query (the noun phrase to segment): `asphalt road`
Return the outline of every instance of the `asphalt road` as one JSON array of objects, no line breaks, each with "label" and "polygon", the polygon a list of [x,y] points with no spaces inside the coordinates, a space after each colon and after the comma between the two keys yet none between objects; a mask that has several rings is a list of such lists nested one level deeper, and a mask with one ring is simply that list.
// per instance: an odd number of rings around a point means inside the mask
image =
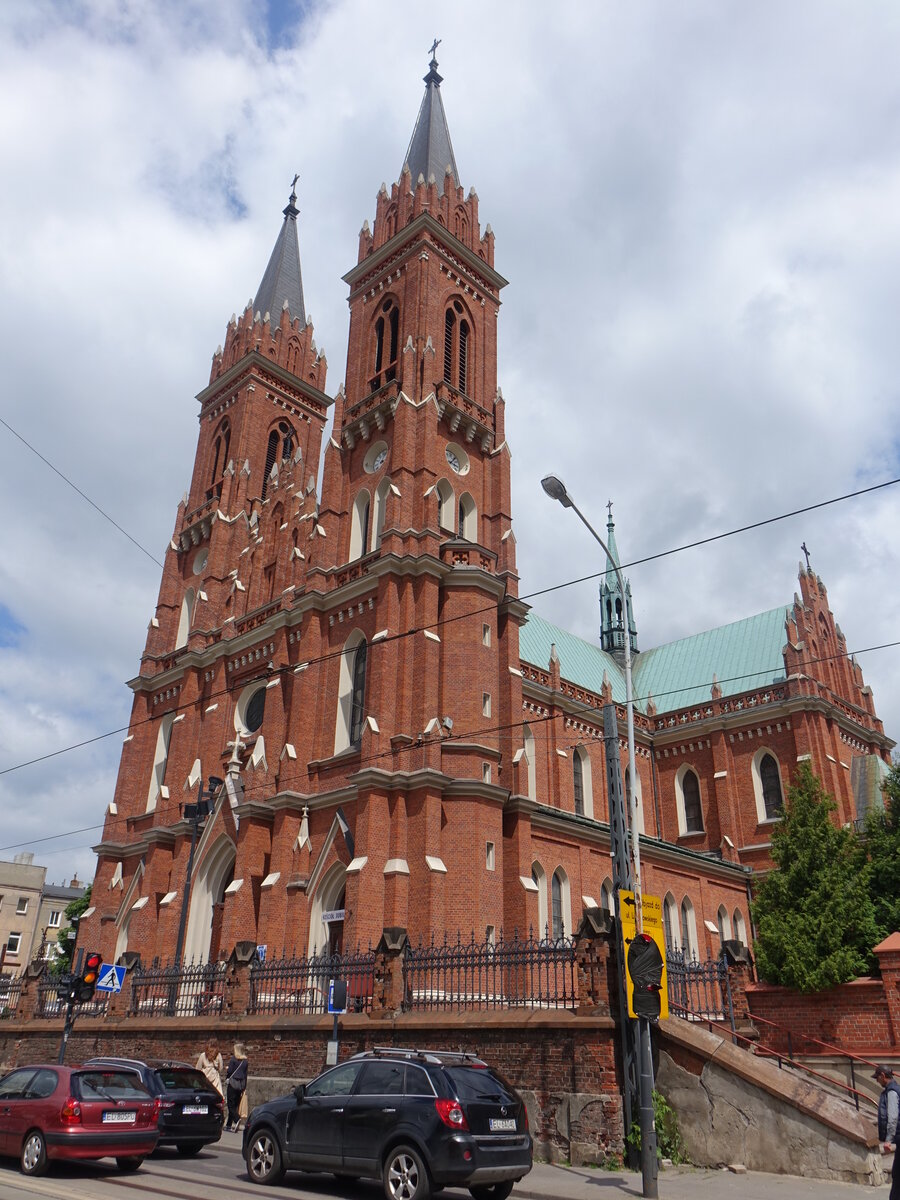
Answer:
[{"label": "asphalt road", "polygon": [[[16,1159],[0,1160],[0,1200],[34,1200],[40,1196],[54,1200],[221,1200],[225,1197],[246,1200],[384,1200],[380,1183],[339,1180],[329,1175],[289,1174],[284,1184],[272,1187],[257,1186],[248,1180],[240,1153],[240,1135],[224,1134],[221,1143],[190,1160],[164,1148],[145,1161],[139,1173],[122,1175],[111,1160],[83,1164],[53,1163],[48,1174],[35,1179],[21,1176]],[[736,1175],[726,1171],[679,1168],[663,1171],[658,1182],[659,1200],[886,1200],[887,1189],[753,1173]],[[642,1195],[640,1174],[536,1164],[534,1169],[515,1189],[510,1200],[629,1200]],[[450,1188],[441,1193],[441,1200],[472,1200],[467,1191]]]}]

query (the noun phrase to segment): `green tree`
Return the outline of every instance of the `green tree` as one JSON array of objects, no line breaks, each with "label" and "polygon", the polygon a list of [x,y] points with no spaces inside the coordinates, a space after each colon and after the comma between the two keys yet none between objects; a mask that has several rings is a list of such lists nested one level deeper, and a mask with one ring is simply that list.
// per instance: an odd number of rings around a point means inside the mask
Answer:
[{"label": "green tree", "polygon": [[89,885],[82,896],[70,902],[65,909],[65,916],[72,929],[62,928],[57,935],[58,954],[53,963],[51,968],[55,974],[63,974],[71,971],[73,950],[75,945],[75,939],[67,936],[69,932],[77,933],[78,920],[90,904],[92,886]]},{"label": "green tree", "polygon": [[806,762],[800,765],[789,790],[783,816],[772,837],[772,857],[776,867],[760,882],[752,910],[758,933],[755,945],[757,971],[764,980],[803,992],[822,990],[868,973],[875,961],[871,952],[879,937],[875,909],[869,890],[869,867],[861,853],[859,841],[850,830],[838,829],[831,818],[836,806]]},{"label": "green tree", "polygon": [[864,829],[863,848],[868,862],[869,888],[875,910],[879,941],[893,932],[900,930],[900,765],[893,765],[883,785],[884,808],[872,811],[868,814]]}]

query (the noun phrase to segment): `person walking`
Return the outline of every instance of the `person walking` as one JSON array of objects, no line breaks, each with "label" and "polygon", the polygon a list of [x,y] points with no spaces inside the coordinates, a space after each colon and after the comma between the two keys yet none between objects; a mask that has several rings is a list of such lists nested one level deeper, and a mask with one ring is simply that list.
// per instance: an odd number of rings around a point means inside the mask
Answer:
[{"label": "person walking", "polygon": [[224,1068],[223,1059],[216,1040],[210,1039],[205,1048],[198,1057],[195,1065],[217,1089],[220,1095],[225,1095],[222,1081],[222,1075]]},{"label": "person walking", "polygon": [[245,1116],[243,1100],[245,1096],[248,1078],[248,1057],[243,1043],[235,1042],[233,1049],[233,1055],[230,1059],[226,1071],[227,1129],[237,1131],[240,1125],[241,1118]]},{"label": "person walking", "polygon": [[873,1074],[882,1090],[878,1106],[878,1138],[884,1152],[889,1153],[894,1150],[894,1159],[892,1171],[892,1182],[888,1200],[900,1200],[900,1163],[898,1163],[896,1150],[898,1122],[900,1124],[900,1087],[894,1079],[893,1069],[889,1065],[879,1064]]}]

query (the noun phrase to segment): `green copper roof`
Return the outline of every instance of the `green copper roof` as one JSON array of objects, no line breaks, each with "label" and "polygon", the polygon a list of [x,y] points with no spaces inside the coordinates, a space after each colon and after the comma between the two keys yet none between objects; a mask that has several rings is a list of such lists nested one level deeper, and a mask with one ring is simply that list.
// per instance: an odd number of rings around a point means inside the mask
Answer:
[{"label": "green copper roof", "polygon": [[[783,650],[787,607],[781,607],[637,654],[633,662],[635,707],[644,712],[648,696],[652,694],[658,712],[671,711],[710,699],[714,674],[725,697],[784,680]],[[599,694],[605,669],[615,702],[625,701],[624,673],[613,657],[596,646],[557,627],[532,612],[520,632],[520,658],[543,670],[548,668],[551,643],[556,645],[562,678]]]},{"label": "green copper roof", "polygon": [[675,710],[710,699],[713,676],[717,678],[724,697],[765,686],[785,678],[782,651],[786,641],[785,624],[787,610],[784,606],[643,652],[637,658],[634,665],[634,690],[643,710],[651,693],[659,712]]},{"label": "green copper roof", "polygon": [[520,630],[520,657],[545,671],[550,661],[551,644],[555,644],[560,662],[560,670],[563,678],[597,693],[601,691],[604,669],[612,687],[614,701],[625,703],[624,674],[613,657],[595,645],[553,625],[531,611],[526,623]]}]

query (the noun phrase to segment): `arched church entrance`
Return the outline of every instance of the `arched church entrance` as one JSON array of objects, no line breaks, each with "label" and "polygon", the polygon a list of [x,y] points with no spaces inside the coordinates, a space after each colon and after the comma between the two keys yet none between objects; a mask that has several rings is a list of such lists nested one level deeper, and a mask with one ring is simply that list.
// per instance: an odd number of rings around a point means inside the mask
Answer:
[{"label": "arched church entrance", "polygon": [[342,864],[336,863],[325,874],[316,890],[310,910],[309,956],[325,954],[339,954],[343,952],[346,870]]},{"label": "arched church entrance", "polygon": [[205,963],[217,960],[221,947],[222,918],[225,890],[233,880],[236,851],[232,840],[223,834],[214,844],[204,858],[193,880],[183,957],[185,962]]}]

